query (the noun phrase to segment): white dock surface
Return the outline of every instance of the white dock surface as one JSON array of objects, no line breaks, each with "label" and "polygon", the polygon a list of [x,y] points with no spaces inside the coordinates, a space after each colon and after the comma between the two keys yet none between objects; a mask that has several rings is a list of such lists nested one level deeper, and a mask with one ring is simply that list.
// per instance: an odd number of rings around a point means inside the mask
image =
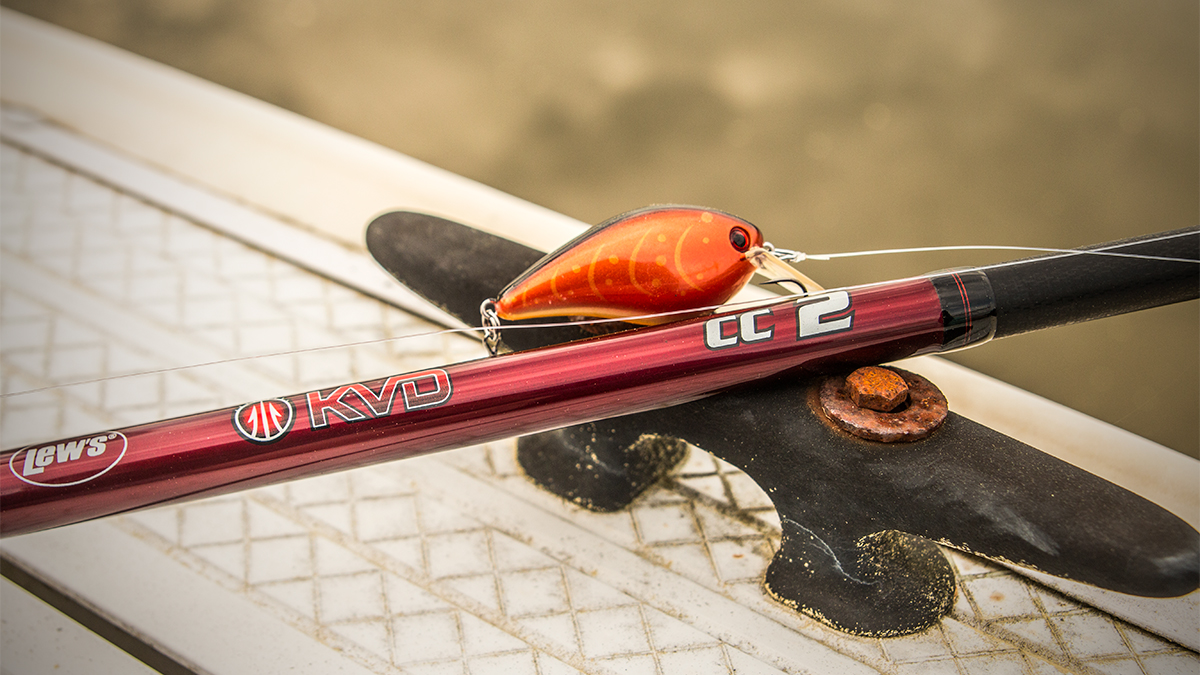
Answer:
[{"label": "white dock surface", "polygon": [[[621,513],[595,515],[541,491],[521,474],[508,441],[3,540],[2,556],[173,662],[195,672],[556,673],[1194,673],[1200,670],[1197,593],[1179,600],[1145,601],[1055,582],[1057,590],[980,559],[950,551],[960,581],[955,610],[939,626],[920,635],[882,640],[847,637],[768,599],[760,581],[779,540],[778,520],[764,494],[738,470],[696,449],[676,476]],[[390,207],[431,211],[547,248],[573,234],[578,223],[140,59],[4,12],[4,115],[0,123],[0,363],[5,393],[179,366],[421,333],[437,327],[412,312],[437,316],[388,282],[361,249],[361,230],[372,215]],[[478,357],[476,342],[455,336],[433,336],[143,375],[0,399],[0,439],[4,448]],[[934,375],[958,411],[1070,458],[1196,521],[1197,462],[934,360],[915,367]],[[143,666],[6,581],[1,590],[3,672],[146,672]],[[1120,457],[1082,456],[1096,445],[1120,445]],[[19,67],[33,71],[27,82],[9,72]],[[191,112],[169,119],[163,109]]]}]

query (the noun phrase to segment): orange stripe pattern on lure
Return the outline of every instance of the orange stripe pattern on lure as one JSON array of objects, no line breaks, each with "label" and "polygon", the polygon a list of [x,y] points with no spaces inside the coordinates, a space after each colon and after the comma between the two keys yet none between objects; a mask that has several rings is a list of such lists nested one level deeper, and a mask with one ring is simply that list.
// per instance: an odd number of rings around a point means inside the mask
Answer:
[{"label": "orange stripe pattern on lure", "polygon": [[569,316],[623,319],[646,326],[684,318],[678,315],[648,316],[718,305],[730,300],[757,271],[799,279],[809,292],[820,288],[772,255],[758,228],[743,219],[714,210],[688,206],[663,206],[640,209],[618,216],[592,228],[542,259],[502,290],[491,306],[499,317],[508,320]]}]

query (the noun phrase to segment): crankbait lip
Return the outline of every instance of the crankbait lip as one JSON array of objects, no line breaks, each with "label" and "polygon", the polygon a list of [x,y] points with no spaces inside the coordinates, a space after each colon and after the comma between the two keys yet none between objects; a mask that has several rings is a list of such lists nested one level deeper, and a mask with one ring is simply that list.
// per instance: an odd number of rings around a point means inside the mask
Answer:
[{"label": "crankbait lip", "polygon": [[769,278],[763,284],[777,284],[794,283],[800,286],[804,295],[821,292],[827,289],[786,262],[791,261],[804,260],[807,256],[801,252],[784,249],[778,249],[769,242],[764,242],[761,246],[753,247],[746,252],[745,259],[756,267],[756,273]]}]

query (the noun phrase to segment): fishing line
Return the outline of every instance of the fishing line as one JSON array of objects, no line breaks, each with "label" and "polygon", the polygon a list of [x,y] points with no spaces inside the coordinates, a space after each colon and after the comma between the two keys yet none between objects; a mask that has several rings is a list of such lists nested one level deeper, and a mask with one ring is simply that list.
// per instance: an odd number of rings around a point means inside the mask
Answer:
[{"label": "fishing line", "polygon": [[[289,356],[295,356],[339,349],[346,349],[414,339],[485,332],[487,327],[468,327],[448,328],[360,341],[259,354],[232,357],[225,359],[106,376],[78,381],[48,385],[14,392],[0,393],[1,399],[72,387],[101,383],[130,378],[164,374],[242,362]],[[695,315],[722,309],[732,309],[788,299],[790,295],[778,295],[768,299],[730,303],[651,314],[618,318],[573,319],[561,321],[503,325],[502,330],[517,330],[574,327],[605,324],[624,323],[632,320],[667,317],[677,315]]]},{"label": "fishing line", "polygon": [[[268,353],[231,357],[226,359],[146,370],[135,373],[118,374],[66,383],[53,384],[14,392],[0,393],[0,399],[4,399],[59,389],[108,382],[130,378],[165,374],[235,363],[280,357],[302,355],[339,349],[346,349],[416,339],[459,334],[484,333],[487,327],[461,327],[441,329],[353,342]],[[777,302],[794,297],[802,297],[802,294],[777,295],[759,300],[743,301],[650,314],[617,318],[572,319],[561,321],[514,324],[503,324],[502,331],[521,330],[627,323],[632,320],[703,314],[720,309],[730,310]],[[860,288],[854,286],[845,289]]]},{"label": "fishing line", "polygon": [[[770,249],[779,259],[791,262],[811,260],[829,261],[834,259],[908,253],[954,251],[1021,251],[1055,253],[1070,255],[1094,255],[1173,262],[1185,262],[1195,264],[1200,262],[1192,259],[1116,252],[1101,248],[1087,250],[1024,246],[996,245],[947,245],[939,246],[881,249],[820,254],[814,254],[779,248]],[[1195,231],[1187,231],[1141,240],[1146,243],[1196,235]],[[1023,261],[1009,261],[1009,263],[1018,264]]]},{"label": "fishing line", "polygon": [[476,332],[483,329],[467,327],[443,329],[418,333],[338,344],[261,354],[239,356],[205,362],[113,375],[67,383],[55,384],[14,392],[0,393],[0,399],[71,387],[107,382],[129,378],[163,374],[247,361],[305,354],[338,349],[359,347],[395,341],[462,333]]},{"label": "fishing line", "polygon": [[[241,362],[278,357],[304,355],[318,352],[458,334],[485,333],[487,326],[442,329],[410,334],[263,354],[240,356],[212,361],[102,377],[68,383],[55,384],[14,392],[0,393],[0,400],[8,398],[54,390],[144,376],[158,375]],[[954,251],[1028,251],[1060,254],[1057,258],[1078,255],[1093,255],[1197,264],[1199,260],[1109,251],[1103,248],[1086,250],[1039,247],[992,245],[956,245],[901,248],[815,254],[771,247],[766,249],[782,261],[793,262],[810,260],[829,261],[837,259],[906,253]],[[737,310],[804,297],[808,293],[790,293],[759,299],[617,318],[572,319],[561,321],[501,325],[502,331],[627,323],[632,321],[679,316],[696,316],[720,310]],[[820,294],[836,291],[860,290],[887,283],[921,278],[928,275],[824,289]],[[963,269],[989,270],[1030,263],[1028,258]],[[1188,231],[1142,240],[1146,242],[1160,241],[1186,236],[1196,236],[1196,232]]]}]

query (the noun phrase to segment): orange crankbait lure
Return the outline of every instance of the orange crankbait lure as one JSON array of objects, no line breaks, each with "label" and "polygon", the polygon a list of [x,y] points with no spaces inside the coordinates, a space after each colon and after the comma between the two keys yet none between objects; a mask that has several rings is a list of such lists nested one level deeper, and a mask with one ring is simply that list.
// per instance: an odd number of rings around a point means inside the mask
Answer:
[{"label": "orange crankbait lure", "polygon": [[679,316],[646,316],[723,304],[739,291],[757,271],[800,282],[808,292],[821,288],[774,256],[757,228],[745,220],[718,211],[690,206],[664,206],[639,209],[618,216],[594,227],[542,259],[502,290],[497,298],[484,306],[503,319],[514,320],[558,316],[581,316],[622,319],[647,325],[677,320]]}]

